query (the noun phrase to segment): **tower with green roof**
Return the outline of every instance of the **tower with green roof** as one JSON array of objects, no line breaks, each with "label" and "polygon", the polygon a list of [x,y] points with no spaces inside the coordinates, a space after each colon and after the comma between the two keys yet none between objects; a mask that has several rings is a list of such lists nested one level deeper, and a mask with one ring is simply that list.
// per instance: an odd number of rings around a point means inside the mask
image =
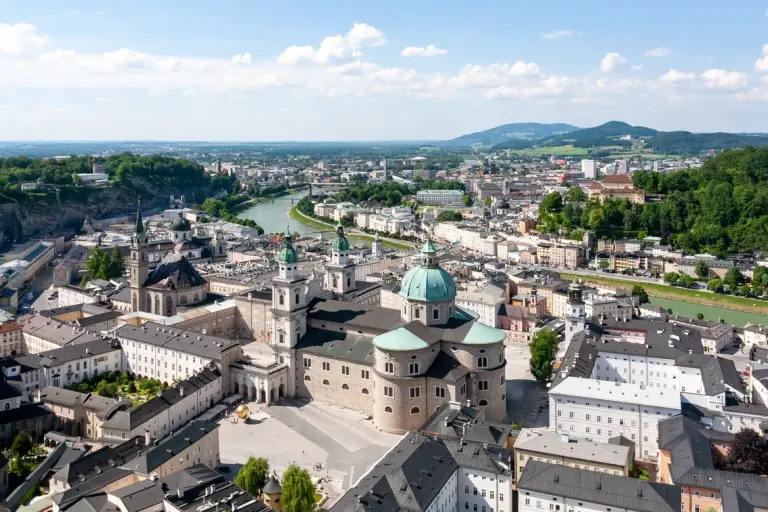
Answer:
[{"label": "tower with green roof", "polygon": [[[282,242],[282,246],[277,255],[278,275],[272,279],[272,330],[269,336],[269,343],[274,347],[277,362],[285,364],[289,367],[289,376],[294,375],[294,363],[293,350],[300,339],[306,334],[307,328],[306,312],[307,306],[307,279],[300,275],[298,253],[293,246],[291,232],[287,229]],[[288,378],[286,383],[286,394],[292,397],[295,393],[295,384],[294,379]]]},{"label": "tower with green roof", "polygon": [[343,226],[339,223],[336,228],[336,236],[331,243],[331,250],[329,260],[325,266],[325,280],[324,285],[325,289],[333,293],[334,298],[341,300],[347,299],[349,293],[356,290],[355,265],[349,258],[349,242],[345,234]]},{"label": "tower with green roof", "polygon": [[141,210],[140,199],[137,203],[137,210],[134,233],[130,242],[131,255],[129,263],[130,273],[131,301],[131,312],[150,311],[150,306],[142,293],[141,289],[143,285],[147,280],[149,274],[148,241],[148,236],[143,221]]},{"label": "tower with green roof", "polygon": [[429,238],[422,248],[418,263],[406,273],[402,280],[399,294],[402,298],[401,318],[408,322],[415,320],[428,326],[446,324],[454,313],[456,292],[454,280],[450,274],[438,264],[437,249]]}]

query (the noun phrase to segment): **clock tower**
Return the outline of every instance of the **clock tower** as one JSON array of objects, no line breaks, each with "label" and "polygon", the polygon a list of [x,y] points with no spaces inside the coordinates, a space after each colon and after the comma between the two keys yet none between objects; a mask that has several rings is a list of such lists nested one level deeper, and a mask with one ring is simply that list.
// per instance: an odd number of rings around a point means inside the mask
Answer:
[{"label": "clock tower", "polygon": [[136,218],[135,231],[131,239],[130,250],[130,260],[129,264],[130,272],[131,302],[131,312],[150,311],[151,308],[148,299],[142,295],[142,287],[149,275],[148,260],[148,236],[145,230],[141,213],[141,206],[139,200]]}]

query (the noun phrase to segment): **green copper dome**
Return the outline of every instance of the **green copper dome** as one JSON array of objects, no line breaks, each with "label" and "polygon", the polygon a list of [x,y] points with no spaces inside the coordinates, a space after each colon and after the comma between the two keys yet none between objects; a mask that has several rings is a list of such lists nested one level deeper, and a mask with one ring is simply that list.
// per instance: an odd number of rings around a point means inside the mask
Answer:
[{"label": "green copper dome", "polygon": [[423,262],[407,272],[401,283],[400,295],[410,300],[421,301],[442,301],[453,300],[457,294],[453,278],[447,271],[436,264],[436,249],[431,240],[427,241],[421,250],[425,261],[431,261],[435,264],[427,264]]},{"label": "green copper dome", "polygon": [[337,236],[332,243],[332,250],[340,252],[347,252],[349,249],[349,242],[345,236],[343,226],[339,223],[336,228]]},{"label": "green copper dome", "polygon": [[298,255],[296,251],[292,245],[292,239],[290,233],[286,232],[284,239],[284,246],[279,253],[278,257],[278,261],[282,263],[298,263]]}]

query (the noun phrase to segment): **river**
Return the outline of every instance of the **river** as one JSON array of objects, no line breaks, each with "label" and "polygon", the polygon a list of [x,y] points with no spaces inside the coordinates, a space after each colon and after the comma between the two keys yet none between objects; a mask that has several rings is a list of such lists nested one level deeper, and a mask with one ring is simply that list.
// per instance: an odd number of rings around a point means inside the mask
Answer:
[{"label": "river", "polygon": [[[270,200],[255,205],[237,214],[240,218],[253,220],[264,229],[264,233],[284,233],[288,225],[291,233],[297,232],[302,235],[313,234],[310,236],[317,236],[317,228],[305,225],[290,218],[289,211],[295,205],[291,202],[291,198],[297,202],[307,194],[307,190],[302,190],[277,198],[274,202]],[[348,236],[350,243],[361,246],[370,246],[370,242],[353,236]],[[332,237],[332,233],[323,233],[324,238]]]},{"label": "river", "polygon": [[664,308],[672,309],[673,314],[695,318],[697,313],[703,313],[705,320],[716,321],[722,319],[729,324],[742,327],[748,323],[765,325],[768,324],[768,317],[757,314],[690,303],[682,301],[656,297],[650,297],[650,302],[658,305]]}]

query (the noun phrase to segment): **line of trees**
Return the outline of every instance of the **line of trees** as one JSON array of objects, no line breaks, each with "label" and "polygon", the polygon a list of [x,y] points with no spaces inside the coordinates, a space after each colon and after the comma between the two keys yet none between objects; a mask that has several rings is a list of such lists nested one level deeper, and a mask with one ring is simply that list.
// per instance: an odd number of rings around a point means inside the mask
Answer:
[{"label": "line of trees", "polygon": [[[282,510],[286,512],[310,512],[314,510],[316,505],[314,485],[308,471],[292,463],[286,469],[282,477],[280,502]],[[240,469],[235,479],[235,484],[254,496],[260,496],[270,474],[270,468],[269,461],[264,458],[256,458],[251,456]]]},{"label": "line of trees", "polygon": [[[88,275],[92,279],[100,279],[107,280],[122,276],[126,268],[124,258],[120,250],[116,247],[109,253],[98,247],[91,250],[86,266]],[[80,284],[84,284],[86,280],[84,279]]]}]

